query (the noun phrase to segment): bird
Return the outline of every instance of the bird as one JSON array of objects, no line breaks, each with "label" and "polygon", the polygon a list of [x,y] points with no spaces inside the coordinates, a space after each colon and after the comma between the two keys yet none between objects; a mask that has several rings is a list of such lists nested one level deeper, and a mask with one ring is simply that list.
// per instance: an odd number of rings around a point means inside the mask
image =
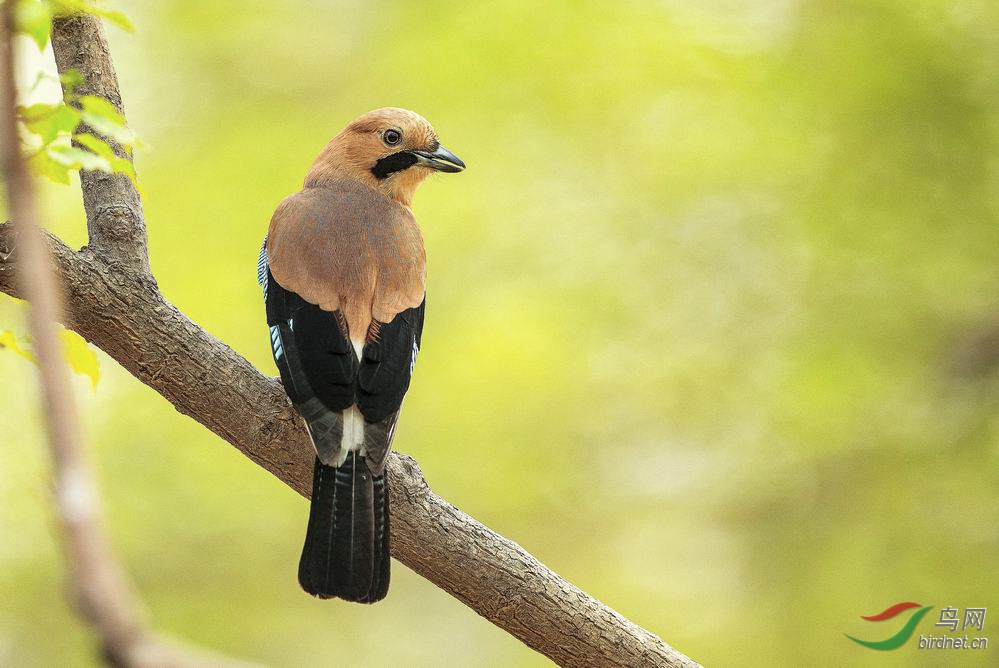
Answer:
[{"label": "bird", "polygon": [[386,597],[390,581],[389,520],[390,495],[385,470],[403,400],[409,387],[422,339],[426,298],[426,254],[422,235],[411,208],[415,190],[430,174],[463,172],[465,163],[440,143],[436,131],[424,117],[406,109],[387,107],[362,114],[331,139],[312,164],[300,191],[285,198],[273,213],[258,259],[258,282],[262,284],[272,352],[284,390],[306,426],[315,452],[310,512],[298,572],[299,585],[309,594],[322,599],[338,598],[359,603],[374,603]]}]

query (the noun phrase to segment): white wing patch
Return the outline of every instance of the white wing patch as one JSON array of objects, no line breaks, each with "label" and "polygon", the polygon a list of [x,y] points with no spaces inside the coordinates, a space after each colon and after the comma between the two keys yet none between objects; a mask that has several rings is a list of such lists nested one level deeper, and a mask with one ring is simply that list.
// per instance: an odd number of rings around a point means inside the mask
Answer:
[{"label": "white wing patch", "polygon": [[355,450],[360,451],[361,454],[365,454],[364,445],[364,436],[365,424],[363,416],[355,404],[343,411],[343,432],[341,446],[342,459],[339,463],[346,459],[346,452]]}]

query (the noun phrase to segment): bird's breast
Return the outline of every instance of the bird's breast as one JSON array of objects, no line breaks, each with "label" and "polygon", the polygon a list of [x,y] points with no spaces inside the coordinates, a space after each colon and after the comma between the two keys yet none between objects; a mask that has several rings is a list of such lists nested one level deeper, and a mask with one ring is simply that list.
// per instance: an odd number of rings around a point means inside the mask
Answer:
[{"label": "bird's breast", "polygon": [[308,189],[285,200],[274,215],[268,238],[268,252],[271,271],[278,283],[325,310],[342,312],[352,340],[364,341],[373,322],[389,323],[397,314],[422,302],[425,290],[425,252],[421,233],[411,212],[379,195],[352,187],[336,191],[325,189]]}]

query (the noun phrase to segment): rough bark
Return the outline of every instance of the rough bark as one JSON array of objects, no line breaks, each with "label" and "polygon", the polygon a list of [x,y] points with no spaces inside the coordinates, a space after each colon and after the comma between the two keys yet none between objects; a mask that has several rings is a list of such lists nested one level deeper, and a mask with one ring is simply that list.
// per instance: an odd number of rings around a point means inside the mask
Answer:
[{"label": "rough bark", "polygon": [[[149,271],[146,227],[139,193],[126,175],[83,170],[80,175],[83,201],[87,220],[90,246],[105,257],[141,271]],[[54,20],[51,41],[58,69],[62,73],[75,70],[83,76],[83,83],[73,91],[79,96],[92,95],[106,99],[124,115],[124,109],[115,72],[101,21],[92,15],[61,16]],[[115,142],[83,125],[77,131],[95,134],[105,139],[120,157],[132,160],[132,155]]]},{"label": "rough bark", "polygon": [[[308,437],[280,385],[190,320],[163,297],[148,271],[144,222],[128,181],[86,178],[83,183],[91,245],[75,253],[52,236],[47,240],[65,291],[67,325],[106,352],[142,382],[159,392],[179,410],[207,427],[305,497],[310,493],[313,452]],[[563,666],[697,666],[692,660],[563,579],[522,549],[455,508],[430,490],[414,459],[394,453],[387,464],[392,491],[392,556],[522,641]],[[60,69],[78,68],[97,92],[121,106],[106,44],[93,18],[59,19],[53,39]],[[0,291],[22,297],[14,276],[19,242],[10,224],[0,225]]]}]

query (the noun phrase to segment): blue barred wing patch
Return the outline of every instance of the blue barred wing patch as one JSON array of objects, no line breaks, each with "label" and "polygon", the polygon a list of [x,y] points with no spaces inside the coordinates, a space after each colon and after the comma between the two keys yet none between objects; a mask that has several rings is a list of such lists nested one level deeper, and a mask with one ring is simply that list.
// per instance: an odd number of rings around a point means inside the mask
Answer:
[{"label": "blue barred wing patch", "polygon": [[257,283],[262,286],[265,302],[267,298],[267,278],[268,270],[267,241],[267,236],[265,235],[258,258],[257,275]]},{"label": "blue barred wing patch", "polygon": [[275,359],[278,360],[284,356],[284,348],[279,325],[270,326],[270,333],[272,349]]}]

